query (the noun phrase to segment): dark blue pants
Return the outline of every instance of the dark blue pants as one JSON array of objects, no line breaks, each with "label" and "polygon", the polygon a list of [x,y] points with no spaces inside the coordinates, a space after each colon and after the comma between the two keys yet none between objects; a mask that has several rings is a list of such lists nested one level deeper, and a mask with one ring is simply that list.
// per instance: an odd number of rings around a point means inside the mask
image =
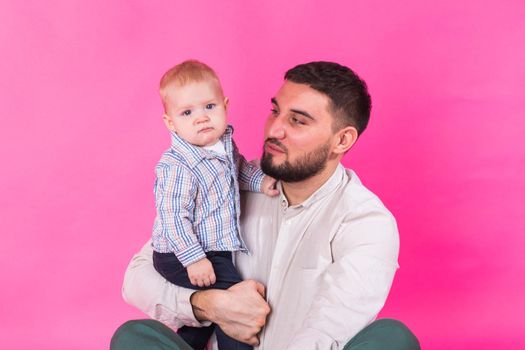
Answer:
[{"label": "dark blue pants", "polygon": [[[227,289],[242,280],[232,261],[232,252],[209,252],[205,254],[212,264],[216,278],[216,283],[208,287],[199,287],[191,284],[188,277],[187,270],[180,262],[173,253],[162,253],[154,252],[153,259],[155,269],[165,278],[172,283],[179,286],[191,289],[201,290],[210,289]],[[220,328],[212,324],[211,326],[202,328],[190,327],[185,326],[179,329],[177,333],[195,350],[203,350],[215,330],[218,345],[220,350],[252,350],[251,346],[228,337]]]}]

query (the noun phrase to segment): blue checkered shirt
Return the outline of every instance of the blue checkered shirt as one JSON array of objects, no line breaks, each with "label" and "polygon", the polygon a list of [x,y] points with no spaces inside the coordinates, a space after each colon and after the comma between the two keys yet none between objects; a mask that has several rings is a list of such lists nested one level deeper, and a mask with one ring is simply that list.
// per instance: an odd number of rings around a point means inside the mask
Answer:
[{"label": "blue checkered shirt", "polygon": [[239,221],[240,211],[240,202],[239,189],[260,192],[264,174],[261,170],[247,161],[239,152],[232,138],[233,128],[229,126],[221,138],[226,152],[222,155],[190,144],[182,139],[176,134],[172,132],[172,145],[162,156],[155,169],[156,175],[154,190],[157,214],[154,223],[152,239],[154,250],[161,253],[174,253],[183,265],[187,266],[205,257],[205,251],[248,251],[241,237]]}]

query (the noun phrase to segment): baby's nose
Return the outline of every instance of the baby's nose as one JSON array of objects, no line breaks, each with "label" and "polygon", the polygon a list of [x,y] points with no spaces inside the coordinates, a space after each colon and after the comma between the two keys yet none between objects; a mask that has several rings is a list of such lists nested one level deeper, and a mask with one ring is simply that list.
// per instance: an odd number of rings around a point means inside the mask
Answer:
[{"label": "baby's nose", "polygon": [[209,121],[210,119],[208,113],[205,111],[204,111],[196,118],[195,122],[198,124],[204,123]]}]

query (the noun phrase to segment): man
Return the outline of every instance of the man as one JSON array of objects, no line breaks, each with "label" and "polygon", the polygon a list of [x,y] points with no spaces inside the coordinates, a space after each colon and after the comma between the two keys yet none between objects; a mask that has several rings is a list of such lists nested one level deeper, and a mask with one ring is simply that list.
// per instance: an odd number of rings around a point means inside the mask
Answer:
[{"label": "man", "polygon": [[[236,265],[245,280],[227,290],[192,291],[171,285],[154,272],[151,260],[151,248],[149,243],[134,257],[127,270],[123,290],[125,299],[154,318],[172,327],[205,325],[212,321],[231,337],[264,349],[419,349],[418,341],[408,329],[396,320],[380,320],[372,323],[385,302],[397,267],[398,235],[395,220],[378,198],[363,186],[354,172],[343,168],[340,161],[367,126],[371,104],[365,83],[347,67],[328,62],[313,62],[295,67],[286,73],[284,83],[272,100],[272,109],[265,126],[265,140],[261,166],[265,173],[277,179],[280,196],[272,198],[254,193],[244,193],[241,222],[242,232],[251,255],[236,254]],[[156,320],[129,321],[119,329],[112,339],[112,349],[187,349],[174,332]]]}]

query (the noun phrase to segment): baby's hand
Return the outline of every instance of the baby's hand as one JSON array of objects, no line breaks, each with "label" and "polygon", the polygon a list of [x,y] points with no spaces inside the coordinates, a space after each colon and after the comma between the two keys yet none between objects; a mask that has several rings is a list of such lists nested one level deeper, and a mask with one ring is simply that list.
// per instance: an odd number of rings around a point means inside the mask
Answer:
[{"label": "baby's hand", "polygon": [[276,189],[276,180],[273,178],[266,175],[265,175],[263,179],[261,189],[263,193],[271,197],[273,197],[279,195],[279,190]]},{"label": "baby's hand", "polygon": [[206,258],[204,258],[192,264],[187,266],[187,270],[190,282],[194,285],[201,287],[208,287],[216,282],[216,277],[211,262]]}]

